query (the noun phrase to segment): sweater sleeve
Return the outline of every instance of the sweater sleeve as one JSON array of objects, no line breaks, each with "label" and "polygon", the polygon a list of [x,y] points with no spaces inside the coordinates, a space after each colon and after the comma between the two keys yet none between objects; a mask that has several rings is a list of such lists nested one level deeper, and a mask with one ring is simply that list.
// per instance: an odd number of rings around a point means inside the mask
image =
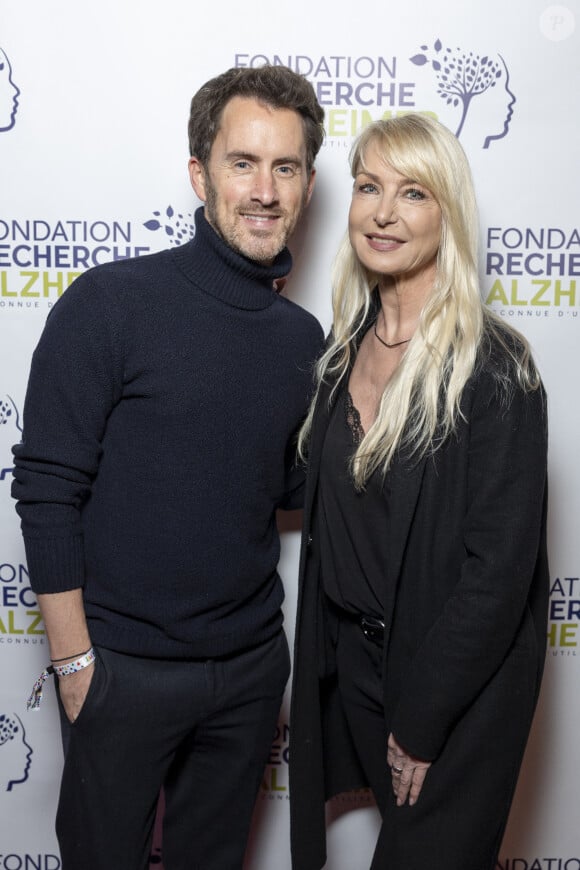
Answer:
[{"label": "sweater sleeve", "polygon": [[469,440],[467,511],[463,523],[463,541],[465,556],[457,582],[448,600],[417,651],[403,682],[404,688],[392,721],[392,730],[397,740],[416,757],[431,761],[437,757],[456,721],[475,699],[500,666],[513,644],[529,599],[543,533],[542,526],[545,512],[547,448],[546,396],[542,388],[528,392],[516,386],[509,403],[498,389],[495,379],[489,376],[478,386],[469,421]]},{"label": "sweater sleeve", "polygon": [[296,437],[294,436],[291,440],[288,448],[285,466],[286,467],[285,490],[284,497],[279,506],[282,510],[295,510],[303,507],[306,476],[305,466],[300,461],[296,454]]},{"label": "sweater sleeve", "polygon": [[285,488],[284,496],[278,507],[284,510],[293,510],[302,508],[304,499],[306,476],[306,470],[304,462],[299,458],[297,450],[299,432],[307,416],[309,404],[313,399],[315,391],[315,382],[314,371],[316,363],[324,348],[324,336],[322,328],[318,322],[312,315],[308,315],[308,339],[305,343],[298,365],[298,372],[304,385],[303,405],[301,415],[295,430],[289,440],[285,452]]},{"label": "sweater sleeve", "polygon": [[15,467],[12,494],[17,501],[16,509],[20,517],[32,588],[38,593],[60,592],[84,586],[84,560],[81,512],[98,469],[105,423],[119,395],[121,377],[115,360],[106,300],[101,289],[93,283],[91,272],[79,278],[67,291],[52,310],[33,356],[24,409],[22,442],[14,446]]}]

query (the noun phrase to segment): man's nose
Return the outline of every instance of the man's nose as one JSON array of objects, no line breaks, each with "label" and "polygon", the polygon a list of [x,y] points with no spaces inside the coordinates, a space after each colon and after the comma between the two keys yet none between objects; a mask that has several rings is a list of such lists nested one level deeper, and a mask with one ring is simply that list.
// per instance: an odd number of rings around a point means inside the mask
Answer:
[{"label": "man's nose", "polygon": [[270,205],[278,199],[276,180],[271,169],[265,167],[258,170],[254,179],[254,184],[252,194],[253,198],[264,204]]}]

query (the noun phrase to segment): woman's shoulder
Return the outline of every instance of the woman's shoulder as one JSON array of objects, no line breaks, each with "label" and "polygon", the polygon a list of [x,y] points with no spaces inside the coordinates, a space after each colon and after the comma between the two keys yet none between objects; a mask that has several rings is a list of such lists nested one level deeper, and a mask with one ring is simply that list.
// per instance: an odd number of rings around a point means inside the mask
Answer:
[{"label": "woman's shoulder", "polygon": [[486,312],[474,369],[474,376],[486,376],[506,385],[512,384],[535,389],[539,384],[540,378],[534,361],[529,343],[524,336],[494,315]]},{"label": "woman's shoulder", "polygon": [[484,317],[482,332],[478,348],[478,362],[480,366],[490,370],[503,367],[507,364],[513,363],[529,354],[529,346],[525,337],[506,323],[490,312],[486,311]]},{"label": "woman's shoulder", "polygon": [[476,395],[486,404],[498,404],[505,409],[509,408],[517,397],[527,405],[538,403],[545,411],[545,391],[528,342],[525,337],[493,315],[486,316],[473,372],[469,385],[472,399],[476,401]]}]

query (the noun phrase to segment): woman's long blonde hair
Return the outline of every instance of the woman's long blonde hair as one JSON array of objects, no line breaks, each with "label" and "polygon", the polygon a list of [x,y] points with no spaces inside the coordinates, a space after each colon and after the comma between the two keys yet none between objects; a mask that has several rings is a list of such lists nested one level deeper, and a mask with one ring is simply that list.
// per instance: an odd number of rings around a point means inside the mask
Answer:
[{"label": "woman's long blonde hair", "polygon": [[[353,455],[352,470],[355,486],[362,490],[375,469],[388,470],[396,451],[403,448],[417,457],[436,449],[454,430],[459,416],[462,392],[475,367],[479,349],[495,335],[513,364],[497,374],[507,389],[514,373],[524,388],[535,389],[539,383],[526,340],[495,317],[482,303],[477,272],[478,227],[476,202],[470,169],[464,151],[455,136],[436,120],[421,114],[409,114],[392,119],[376,122],[366,127],[353,146],[350,161],[353,178],[365,167],[365,155],[371,142],[376,145],[386,164],[405,177],[427,187],[440,206],[442,218],[441,239],[437,257],[437,270],[433,289],[421,313],[418,327],[397,369],[384,389],[376,419]],[[315,370],[318,389],[324,380],[334,381],[334,390],[349,373],[359,343],[372,318],[378,276],[365,268],[356,257],[347,234],[339,247],[333,270],[333,326],[330,341]],[[306,456],[316,397],[299,436],[299,455]]]}]

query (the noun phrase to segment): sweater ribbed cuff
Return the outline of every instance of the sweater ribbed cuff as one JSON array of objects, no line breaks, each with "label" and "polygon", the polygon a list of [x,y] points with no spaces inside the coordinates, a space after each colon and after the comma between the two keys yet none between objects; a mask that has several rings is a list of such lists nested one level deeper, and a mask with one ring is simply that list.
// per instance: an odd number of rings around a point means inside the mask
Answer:
[{"label": "sweater ribbed cuff", "polygon": [[36,594],[46,594],[62,592],[84,586],[84,550],[82,534],[73,536],[44,538],[24,536],[28,569],[32,588]]}]

